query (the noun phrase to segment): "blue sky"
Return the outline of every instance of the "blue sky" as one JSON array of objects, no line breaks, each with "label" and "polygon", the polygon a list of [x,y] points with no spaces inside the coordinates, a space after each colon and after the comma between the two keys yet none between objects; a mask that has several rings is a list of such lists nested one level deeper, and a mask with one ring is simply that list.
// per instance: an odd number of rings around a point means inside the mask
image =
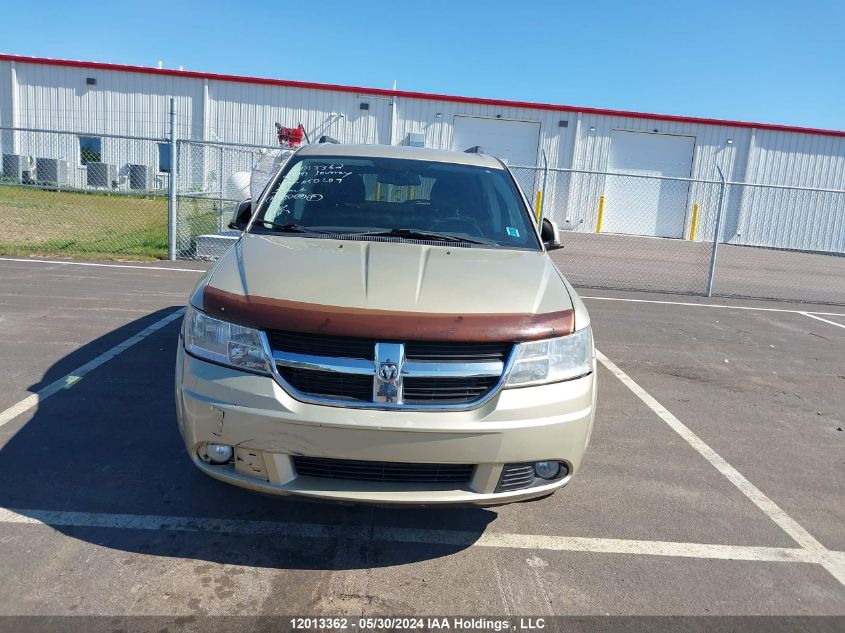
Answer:
[{"label": "blue sky", "polygon": [[106,11],[90,3],[84,11],[65,2],[16,2],[12,11],[5,11],[0,48],[5,53],[155,66],[160,59],[167,67],[223,73],[389,88],[395,78],[399,89],[839,129],[845,129],[845,0],[669,2],[550,1],[546,2],[432,0],[356,1],[313,0],[294,2],[154,2],[109,3]]}]

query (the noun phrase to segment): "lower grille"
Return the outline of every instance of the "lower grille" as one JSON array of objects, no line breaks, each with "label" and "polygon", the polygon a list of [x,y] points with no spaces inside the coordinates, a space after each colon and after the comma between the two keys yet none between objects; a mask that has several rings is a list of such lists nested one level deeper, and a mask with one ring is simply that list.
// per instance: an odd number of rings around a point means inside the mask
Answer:
[{"label": "lower grille", "polygon": [[498,384],[499,380],[498,375],[488,377],[440,378],[407,378],[404,382],[404,403],[409,404],[432,404],[437,403],[446,404],[467,403],[480,399]]},{"label": "lower grille", "polygon": [[367,402],[372,401],[373,389],[373,376],[341,373],[282,366],[278,366],[278,370],[282,377],[292,386],[299,391],[312,395]]},{"label": "lower grille", "polygon": [[507,464],[503,469],[496,492],[503,492],[530,487],[534,483],[535,475],[533,464],[526,464]]},{"label": "lower grille", "polygon": [[347,460],[295,456],[291,459],[298,475],[318,478],[380,482],[409,483],[439,483],[462,484],[468,483],[474,471],[474,465],[466,464],[429,464]]}]

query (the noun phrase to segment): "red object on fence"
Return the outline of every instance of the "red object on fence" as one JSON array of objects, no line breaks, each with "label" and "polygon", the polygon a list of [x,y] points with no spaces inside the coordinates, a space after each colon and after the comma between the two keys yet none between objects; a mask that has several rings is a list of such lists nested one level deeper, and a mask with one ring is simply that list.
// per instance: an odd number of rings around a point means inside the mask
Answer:
[{"label": "red object on fence", "polygon": [[281,126],[276,123],[279,144],[284,146],[286,145],[291,148],[299,146],[302,142],[303,138],[303,130],[301,125],[296,128],[290,128]]}]

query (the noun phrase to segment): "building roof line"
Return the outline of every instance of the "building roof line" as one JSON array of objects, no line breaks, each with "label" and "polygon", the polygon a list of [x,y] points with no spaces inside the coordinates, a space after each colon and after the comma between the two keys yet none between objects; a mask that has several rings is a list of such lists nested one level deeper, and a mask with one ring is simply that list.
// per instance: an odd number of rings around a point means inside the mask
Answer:
[{"label": "building roof line", "polygon": [[165,69],[110,63],[22,56],[0,53],[0,61],[5,61],[148,74],[219,81],[353,93],[363,95],[372,95],[484,105],[624,117],[676,122],[789,132],[839,137],[845,137],[845,131],[766,123],[759,123],[677,115],[660,114],[597,108],[474,97],[441,94],[299,81],[170,69]]}]

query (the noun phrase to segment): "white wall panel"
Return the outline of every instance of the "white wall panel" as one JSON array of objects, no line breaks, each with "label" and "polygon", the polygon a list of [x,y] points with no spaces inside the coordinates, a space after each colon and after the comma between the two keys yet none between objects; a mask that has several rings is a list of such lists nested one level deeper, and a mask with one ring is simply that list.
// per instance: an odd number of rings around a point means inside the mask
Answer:
[{"label": "white wall panel", "polygon": [[[19,126],[52,129],[163,137],[168,133],[169,97],[176,97],[178,133],[185,136],[202,136],[202,80],[118,71],[20,63],[16,65],[19,88]],[[96,79],[96,85],[87,85],[86,78]]]},{"label": "white wall panel", "polygon": [[[845,252],[845,194],[836,194],[789,190],[736,187],[741,193],[742,203],[736,232],[725,236],[734,242],[759,246],[798,248],[807,250]],[[757,130],[747,172],[747,182],[777,184],[826,189],[845,189],[845,138],[764,130]]]},{"label": "white wall panel", "polygon": [[[751,131],[747,128],[591,114],[582,115],[579,135],[576,144],[573,168],[586,170],[607,171],[611,130],[624,130],[661,133],[696,137],[691,177],[695,179],[718,180],[717,164],[721,168],[728,180],[743,180]],[[604,192],[604,181],[601,177],[576,178],[572,181],[582,183],[570,192],[566,216],[571,220],[565,226],[580,230],[591,231],[595,230],[599,196]],[[688,234],[692,205],[697,202],[700,206],[698,239],[711,239],[718,205],[718,188],[711,185],[693,183],[690,188],[685,233]],[[735,197],[726,200],[725,225],[734,224],[739,211],[739,199]]]},{"label": "white wall panel", "polygon": [[[209,87],[210,101],[210,130],[212,139],[258,144],[276,144],[275,122],[287,127],[296,127],[301,123],[313,140],[324,134],[348,143],[388,143],[390,107],[386,98],[344,92],[220,81],[211,81]],[[368,103],[369,110],[361,110],[360,103]]]},{"label": "white wall panel", "polygon": [[6,61],[0,61],[0,126],[12,126],[12,85],[11,74],[12,62]]}]

